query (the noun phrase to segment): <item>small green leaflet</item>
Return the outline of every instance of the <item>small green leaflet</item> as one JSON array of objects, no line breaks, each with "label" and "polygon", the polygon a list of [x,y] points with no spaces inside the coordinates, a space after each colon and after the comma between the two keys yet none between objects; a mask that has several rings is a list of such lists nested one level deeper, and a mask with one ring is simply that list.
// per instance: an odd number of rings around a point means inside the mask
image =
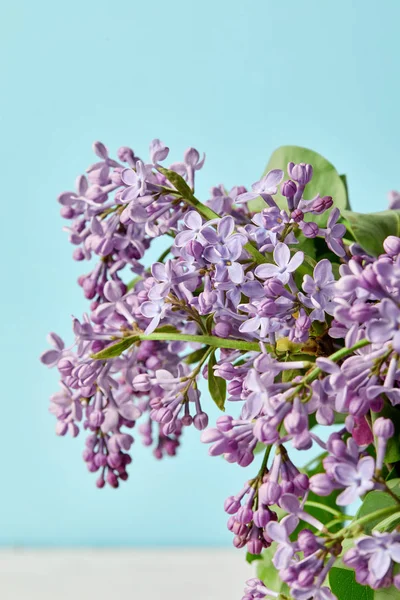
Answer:
[{"label": "small green leaflet", "polygon": [[339,600],[374,600],[374,591],[369,587],[358,584],[355,579],[355,574],[353,570],[342,569],[334,567],[331,570],[329,574],[329,582],[331,590]]},{"label": "small green leaflet", "polygon": [[215,356],[215,349],[210,355],[208,366],[208,385],[211,396],[218,408],[223,411],[225,410],[226,386],[226,381],[223,379],[215,375],[213,367],[217,362]]},{"label": "small green leaflet", "polygon": [[208,349],[206,345],[204,347],[194,351],[188,355],[186,357],[184,361],[187,364],[193,364],[198,362],[201,360]]},{"label": "small green leaflet", "polygon": [[[357,519],[376,511],[384,508],[396,505],[396,500],[383,491],[374,490],[367,494],[361,506],[357,512],[356,517]],[[389,487],[390,487],[391,491],[398,495],[400,494],[400,479],[396,478],[386,482]],[[364,525],[364,529],[367,534],[370,534],[373,528],[377,526],[382,519],[368,522]]]},{"label": "small green leaflet", "polygon": [[92,358],[96,360],[103,360],[117,357],[121,354],[133,344],[140,339],[138,336],[132,336],[123,339],[116,343],[104,349],[97,353],[92,355]]},{"label": "small green leaflet", "polygon": [[381,212],[366,214],[357,213],[347,210],[343,210],[342,214],[348,229],[358,244],[372,256],[379,256],[383,251],[383,242],[386,237],[390,235],[398,236],[400,233],[400,211],[394,210],[389,210]]}]

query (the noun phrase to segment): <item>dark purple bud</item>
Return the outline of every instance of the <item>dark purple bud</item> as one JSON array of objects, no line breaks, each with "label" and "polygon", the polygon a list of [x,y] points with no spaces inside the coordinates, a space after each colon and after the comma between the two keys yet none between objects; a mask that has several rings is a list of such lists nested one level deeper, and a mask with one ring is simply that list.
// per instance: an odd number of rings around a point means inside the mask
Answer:
[{"label": "dark purple bud", "polygon": [[191,415],[187,414],[188,415],[184,415],[182,419],[182,425],[186,427],[189,426],[191,426],[193,422],[193,419]]},{"label": "dark purple bud", "polygon": [[297,186],[295,182],[291,180],[286,180],[288,181],[283,182],[281,186],[281,194],[286,197],[289,198],[293,197],[296,193],[297,189]]},{"label": "dark purple bud", "polygon": [[304,554],[305,556],[309,556],[318,550],[319,546],[318,542],[316,538],[312,532],[307,529],[305,529],[301,531],[300,530],[297,541],[299,548]]},{"label": "dark purple bud", "polygon": [[318,235],[319,231],[319,228],[317,224],[313,222],[308,222],[303,224],[302,231],[305,237],[310,238],[314,238]]},{"label": "dark purple bud", "polygon": [[243,548],[246,544],[246,539],[238,536],[235,536],[235,537],[233,541],[233,545],[237,548]]},{"label": "dark purple bud", "polygon": [[102,488],[105,486],[105,481],[102,475],[97,479],[96,484],[97,488],[101,489]]},{"label": "dark purple bud", "polygon": [[196,240],[190,240],[187,244],[185,248],[186,248],[187,252],[197,260],[201,258],[204,249],[201,243]]},{"label": "dark purple bud", "polygon": [[324,212],[328,209],[333,205],[333,201],[332,197],[328,196],[323,196],[325,197],[318,197],[313,203],[311,207],[312,208],[312,212],[319,214]]},{"label": "dark purple bud", "polygon": [[400,238],[396,236],[389,236],[384,240],[383,245],[385,251],[388,255],[393,257],[398,255],[400,252]]},{"label": "dark purple bud", "polygon": [[60,210],[60,214],[62,218],[69,219],[70,219],[74,218],[75,214],[75,212],[72,206],[62,206]]},{"label": "dark purple bud", "polygon": [[263,545],[260,539],[250,539],[247,544],[247,550],[252,554],[259,554],[261,553],[263,549]]},{"label": "dark purple bud", "polygon": [[291,213],[291,217],[296,223],[300,223],[304,218],[304,214],[300,209],[296,209]]},{"label": "dark purple bud", "polygon": [[110,470],[109,470],[107,474],[107,481],[111,487],[116,488],[118,487],[119,483],[118,484],[118,479],[114,472]]}]

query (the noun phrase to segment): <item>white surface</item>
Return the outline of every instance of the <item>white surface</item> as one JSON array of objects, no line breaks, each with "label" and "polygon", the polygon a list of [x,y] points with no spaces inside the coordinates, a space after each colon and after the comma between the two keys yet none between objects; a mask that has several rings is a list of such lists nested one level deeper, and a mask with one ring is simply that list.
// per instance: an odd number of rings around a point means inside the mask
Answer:
[{"label": "white surface", "polygon": [[62,550],[58,549],[36,550],[0,550],[0,600],[108,600],[112,599],[125,600],[239,600],[242,596],[245,580],[253,575],[253,570],[245,561],[245,551],[205,549],[170,549],[112,550],[106,549]]}]

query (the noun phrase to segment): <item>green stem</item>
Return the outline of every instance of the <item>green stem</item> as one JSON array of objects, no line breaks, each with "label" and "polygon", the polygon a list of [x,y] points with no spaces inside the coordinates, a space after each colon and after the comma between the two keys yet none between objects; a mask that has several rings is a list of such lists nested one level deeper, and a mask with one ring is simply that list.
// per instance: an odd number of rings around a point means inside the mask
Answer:
[{"label": "green stem", "polygon": [[180,341],[195,342],[219,348],[235,349],[245,351],[256,351],[260,352],[260,345],[256,342],[247,342],[242,340],[226,339],[215,336],[207,335],[196,335],[172,333],[155,332],[147,335],[141,334],[132,337],[136,341],[145,341],[149,340],[164,341]]},{"label": "green stem", "polygon": [[376,519],[382,520],[383,517],[387,517],[391,515],[396,513],[400,513],[400,510],[398,506],[393,506],[389,507],[383,508],[368,514],[354,521],[334,535],[333,538],[343,538],[346,532],[357,526],[359,527],[371,521],[378,520]]},{"label": "green stem", "polygon": [[338,511],[331,507],[314,501],[306,501],[304,506],[308,506],[320,509],[325,511],[333,515],[338,518],[341,518],[346,515],[344,515],[339,511]]}]

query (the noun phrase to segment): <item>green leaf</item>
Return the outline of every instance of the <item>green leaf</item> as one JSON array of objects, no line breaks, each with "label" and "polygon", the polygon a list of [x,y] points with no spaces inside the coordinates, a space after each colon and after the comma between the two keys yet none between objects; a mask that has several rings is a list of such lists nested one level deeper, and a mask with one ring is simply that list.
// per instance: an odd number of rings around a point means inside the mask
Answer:
[{"label": "green leaf", "polygon": [[374,591],[369,587],[358,584],[355,579],[355,574],[353,570],[342,569],[334,567],[331,570],[329,574],[329,583],[332,591],[339,600],[374,600]]},{"label": "green leaf", "polygon": [[208,385],[211,396],[218,408],[223,411],[225,410],[226,386],[226,381],[221,378],[216,376],[213,368],[217,362],[215,356],[215,350],[210,354],[210,358],[208,364]]},{"label": "green leaf", "polygon": [[279,593],[285,593],[288,589],[287,584],[282,583],[279,573],[273,564],[272,559],[276,551],[277,545],[274,541],[271,546],[264,551],[263,551],[261,560],[257,562],[257,575],[269,589]]},{"label": "green leaf", "polygon": [[260,560],[262,560],[262,555],[260,554],[252,554],[249,552],[247,552],[246,555],[246,561],[250,564],[255,561]]},{"label": "green leaf", "polygon": [[[360,518],[371,513],[384,508],[396,505],[396,500],[388,494],[383,491],[374,490],[367,494],[363,502],[356,515],[356,519]],[[396,478],[386,482],[388,486],[396,495],[400,495],[400,479]],[[372,529],[380,523],[381,519],[378,518],[377,520],[373,520],[365,524],[364,525],[364,530],[367,534],[371,533]]]},{"label": "green leaf", "polygon": [[120,355],[134,343],[139,340],[139,336],[132,336],[123,339],[115,344],[111,345],[97,353],[92,355],[92,358],[96,360],[101,360],[118,357]]},{"label": "green leaf", "polygon": [[398,236],[400,232],[400,211],[390,210],[375,213],[363,214],[345,210],[341,213],[347,223],[347,227],[359,245],[366,251],[373,256],[377,256],[383,252],[383,242],[386,237],[390,235]]},{"label": "green leaf", "polygon": [[187,364],[193,364],[198,362],[202,359],[208,348],[206,345],[205,347],[198,349],[191,353],[187,356],[186,357],[184,361]]},{"label": "green leaf", "polygon": [[[313,176],[311,182],[306,186],[305,193],[307,199],[311,199],[319,193],[322,196],[328,195],[333,197],[334,206],[342,210],[349,207],[345,182],[331,163],[318,153],[306,148],[295,146],[282,146],[275,150],[270,159],[264,172],[264,175],[272,169],[282,169],[288,178],[287,167],[289,162],[299,163],[303,162],[313,165]],[[248,203],[250,210],[255,211],[261,210],[267,206],[262,199],[256,199]],[[287,208],[287,202],[285,198],[279,194],[273,197],[281,208]],[[329,215],[325,214],[320,216],[311,215],[312,220],[316,221],[322,226],[326,221]]]},{"label": "green leaf", "polygon": [[158,170],[162,173],[183,197],[191,198],[193,196],[193,192],[183,177],[176,172],[165,168],[158,165]]},{"label": "green leaf", "polygon": [[395,429],[394,436],[388,440],[388,442],[385,457],[385,463],[388,464],[400,461],[400,409],[396,406],[392,406],[389,402],[385,402],[383,409],[380,413],[372,413],[372,418],[373,422],[379,417],[383,416],[383,417],[388,418],[393,422]]}]

